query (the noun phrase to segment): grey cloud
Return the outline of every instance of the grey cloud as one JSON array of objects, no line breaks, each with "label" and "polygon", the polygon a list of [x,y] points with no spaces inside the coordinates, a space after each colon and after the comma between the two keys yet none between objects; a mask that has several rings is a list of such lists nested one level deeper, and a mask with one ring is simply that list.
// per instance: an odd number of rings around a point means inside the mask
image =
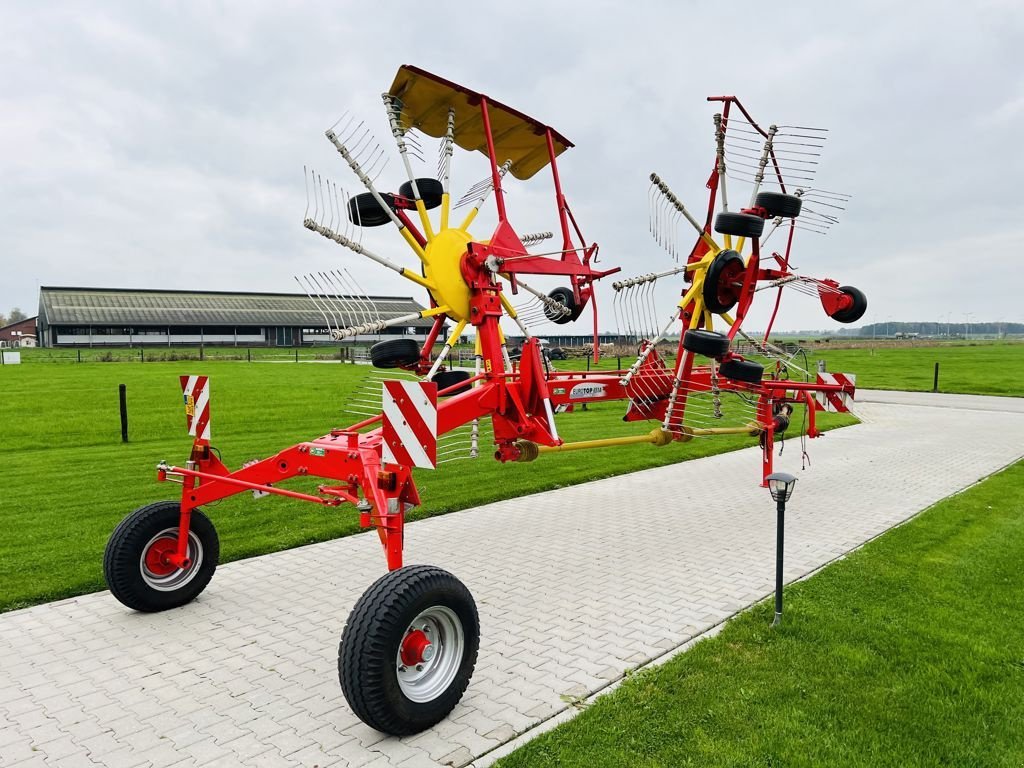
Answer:
[{"label": "grey cloud", "polygon": [[[371,4],[244,3],[234,5],[110,3],[8,5],[0,51],[0,164],[2,205],[0,307],[34,307],[38,283],[292,291],[294,273],[340,265],[351,267],[370,292],[409,294],[411,286],[302,230],[304,163],[356,189],[321,134],[346,108],[365,117],[380,139],[387,138],[379,98],[400,63],[413,63],[484,92],[556,126],[578,145],[560,161],[566,190],[587,236],[600,242],[603,261],[637,274],[671,265],[647,234],[647,173],[656,169],[688,204],[699,210],[712,159],[710,93],[736,93],[763,122],[820,125],[832,129],[819,172],[820,185],[854,195],[840,223],[826,238],[801,233],[794,261],[807,272],[860,286],[870,295],[870,320],[939,318],[951,310],[975,312],[975,319],[1024,320],[1012,280],[1024,237],[1017,181],[1024,168],[1019,142],[1024,126],[1023,8],[1017,3],[787,3],[662,3]],[[508,209],[524,232],[555,228],[548,180],[540,175],[530,182],[510,184]],[[780,318],[783,328],[831,326],[812,300],[792,295]],[[410,263],[393,234],[374,230],[365,236],[374,249]],[[483,176],[480,159],[458,156],[454,171],[457,189]],[[611,327],[610,287],[602,292],[602,326]],[[398,184],[400,166],[393,159],[386,178]],[[659,293],[667,311],[677,287]],[[750,327],[763,323],[766,312],[754,311]]]}]

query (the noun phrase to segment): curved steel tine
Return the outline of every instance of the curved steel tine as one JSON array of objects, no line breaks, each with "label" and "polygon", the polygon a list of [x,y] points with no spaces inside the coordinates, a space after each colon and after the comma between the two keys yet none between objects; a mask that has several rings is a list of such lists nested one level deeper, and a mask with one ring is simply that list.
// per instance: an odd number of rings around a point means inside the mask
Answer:
[{"label": "curved steel tine", "polygon": [[378,322],[383,322],[383,319],[376,304],[372,301],[352,273],[345,267],[345,272],[351,282],[356,288],[360,296],[365,297],[366,301],[373,313],[374,318]]},{"label": "curved steel tine", "polygon": [[326,185],[326,202],[328,206],[330,217],[327,228],[332,231],[336,231],[334,225],[335,211],[331,196],[331,182],[328,178]]},{"label": "curved steel tine", "polygon": [[304,214],[303,219],[304,221],[308,220],[309,208],[310,200],[309,196],[309,192],[308,173],[306,165],[303,166],[304,176],[304,183],[306,198],[306,205]]},{"label": "curved steel tine", "polygon": [[310,173],[313,188],[314,210],[312,219],[316,224],[320,225],[319,216],[319,202],[316,193],[316,188],[315,171],[311,170]]},{"label": "curved steel tine", "polygon": [[329,285],[325,278],[322,283],[323,273],[311,273],[310,277],[319,289],[325,304],[331,312],[332,317],[335,317],[338,324],[338,330],[345,328],[344,319],[340,314],[336,314],[336,308],[330,300],[330,293],[328,289]]},{"label": "curved steel tine", "polygon": [[314,297],[307,287],[303,283],[297,275],[293,277],[303,291],[310,299],[323,317],[328,330],[328,334],[330,335],[332,330],[330,321],[320,304]]}]

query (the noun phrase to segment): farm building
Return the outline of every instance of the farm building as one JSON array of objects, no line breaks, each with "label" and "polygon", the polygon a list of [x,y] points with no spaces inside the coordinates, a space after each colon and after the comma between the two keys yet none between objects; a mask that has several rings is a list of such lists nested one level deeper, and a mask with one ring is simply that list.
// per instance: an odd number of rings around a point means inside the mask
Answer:
[{"label": "farm building", "polygon": [[[236,346],[290,346],[331,343],[329,327],[358,326],[371,320],[387,320],[420,311],[424,308],[409,297],[339,296],[312,298],[304,294],[158,290],[137,290],[41,286],[38,322],[39,346],[231,345]],[[410,321],[371,335],[356,337],[347,341],[372,341],[383,335],[425,335],[433,322],[429,319]]]},{"label": "farm building", "polygon": [[31,317],[0,327],[0,348],[29,347],[36,346],[37,337],[36,318]]}]

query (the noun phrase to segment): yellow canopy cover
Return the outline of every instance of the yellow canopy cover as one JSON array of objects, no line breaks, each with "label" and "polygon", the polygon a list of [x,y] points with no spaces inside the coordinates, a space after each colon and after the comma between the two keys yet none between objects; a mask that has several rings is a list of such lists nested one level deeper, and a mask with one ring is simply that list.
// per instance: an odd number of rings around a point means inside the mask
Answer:
[{"label": "yellow canopy cover", "polygon": [[[487,154],[487,142],[479,103],[482,95],[411,65],[402,65],[388,93],[402,102],[402,121],[407,127],[414,128],[431,137],[440,138],[446,134],[449,107],[455,110],[454,142],[462,148]],[[487,96],[488,110],[498,164],[512,160],[510,171],[517,179],[528,179],[550,163],[545,136],[548,126]],[[551,128],[555,156],[574,145]]]}]

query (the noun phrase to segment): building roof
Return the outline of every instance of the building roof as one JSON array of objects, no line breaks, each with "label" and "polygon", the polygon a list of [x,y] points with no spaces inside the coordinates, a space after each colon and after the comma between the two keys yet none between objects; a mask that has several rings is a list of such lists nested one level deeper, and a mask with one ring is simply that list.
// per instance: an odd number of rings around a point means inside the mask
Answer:
[{"label": "building roof", "polygon": [[[411,297],[367,296],[362,297],[340,296],[318,297],[317,302],[305,294],[121,289],[42,286],[40,290],[40,312],[48,325],[93,325],[159,326],[174,325],[242,326],[296,326],[311,327],[355,325],[378,319],[385,320],[423,310]],[[410,322],[411,326],[428,327],[432,322],[429,318]]]}]

